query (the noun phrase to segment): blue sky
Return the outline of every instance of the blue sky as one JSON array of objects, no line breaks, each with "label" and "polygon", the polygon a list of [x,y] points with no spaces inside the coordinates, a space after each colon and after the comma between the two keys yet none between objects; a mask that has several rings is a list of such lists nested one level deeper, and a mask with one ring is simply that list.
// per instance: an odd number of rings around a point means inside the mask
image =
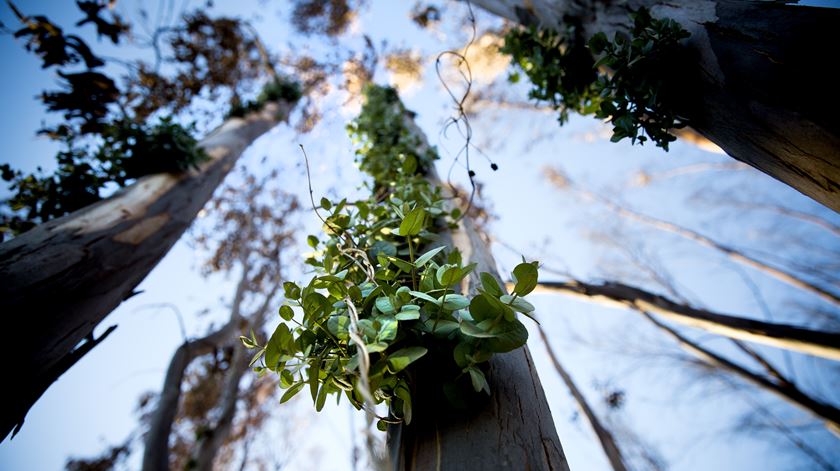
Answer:
[{"label": "blue sky", "polygon": [[[559,166],[577,182],[639,210],[686,225],[737,245],[795,261],[840,254],[839,242],[818,229],[758,212],[747,213],[701,202],[719,194],[784,204],[840,223],[837,215],[755,170],[711,171],[668,178],[640,188],[630,184],[641,169],[651,173],[702,163],[731,163],[731,159],[677,141],[668,154],[654,147],[610,143],[601,122],[574,116],[565,127],[558,127],[553,116],[544,113],[504,110],[473,119],[475,140],[501,169],[494,173],[479,158],[475,168],[483,185],[483,200],[498,217],[488,226],[493,236],[552,267],[567,268],[581,279],[596,280],[621,275],[623,281],[653,287],[624,255],[628,250],[659,262],[693,301],[721,311],[763,318],[749,285],[724,258],[674,237],[649,231],[619,218],[601,207],[552,188],[541,172],[546,165]],[[786,451],[784,442],[738,431],[738,418],[755,399],[783,417],[801,421],[803,416],[763,395],[732,393],[718,381],[701,381],[682,363],[671,360],[680,351],[633,313],[550,295],[531,295],[538,314],[564,364],[599,411],[604,384],[626,390],[628,406],[609,417],[655,446],[674,470],[809,469],[809,463]],[[220,322],[226,315],[222,300],[230,298],[233,276],[200,277],[201,254],[192,249],[186,236],[139,287],[145,292],[121,305],[101,326],[120,325],[112,336],[57,382],[33,408],[20,435],[0,445],[0,469],[60,470],[68,456],[89,456],[125,438],[135,426],[133,411],[139,393],[159,389],[169,357],[182,340],[175,315],[161,304],[172,304],[183,314],[189,336],[202,334],[211,322]],[[239,162],[254,169],[265,155],[269,165],[282,169],[284,189],[307,200],[298,143],[305,145],[313,163],[315,195],[352,196],[361,180],[352,163],[352,145],[343,128],[352,113],[332,97],[323,122],[310,134],[300,136],[283,124],[257,141]],[[40,165],[49,168],[55,145],[33,135],[43,119],[51,119],[33,97],[55,82],[10,36],[1,36],[0,57],[7,73],[0,75],[4,111],[0,115],[0,138],[5,145],[2,160],[29,171]],[[371,33],[376,43],[386,38],[392,46],[416,48],[429,58],[444,49],[463,47],[467,32],[456,27],[465,14],[464,7],[449,4],[445,22],[435,34],[418,30],[406,16],[411,3],[377,0],[365,9],[353,31]],[[291,413],[301,425],[301,444],[290,469],[348,469],[351,433],[362,425],[360,414],[351,425],[346,408],[329,407],[318,416],[304,399],[293,403]],[[596,440],[551,366],[535,331],[529,341],[563,446],[573,470],[609,469]],[[446,174],[462,142],[454,133],[440,133],[453,109],[430,67],[421,86],[403,95],[408,107],[418,112],[418,122],[441,152],[440,173]],[[299,47],[321,55],[330,47],[295,36],[277,13],[284,9],[277,3],[239,0],[216,2],[215,12],[238,15],[253,20],[267,44],[277,52]],[[754,271],[745,270],[779,321],[809,322],[796,306],[810,298]],[[837,365],[793,354],[790,363],[807,389],[829,400],[840,401]],[[66,25],[77,16],[71,2],[18,2],[26,13],[44,13]],[[807,441],[840,463],[838,442],[818,429],[806,434]],[[493,247],[503,274],[513,267],[520,256],[497,244]],[[723,339],[692,333],[692,337],[731,354]],[[303,214],[299,222],[305,233],[318,231],[314,215]],[[130,19],[136,18],[135,3],[120,1],[118,6]],[[297,264],[289,267],[289,278],[303,280],[306,276]],[[490,15],[478,14],[479,29],[496,24]],[[7,8],[1,6],[0,19],[7,25],[16,25]],[[781,364],[788,365],[778,351],[759,349]],[[376,79],[386,83],[389,74],[379,69]],[[357,32],[346,39],[356,45],[362,40]],[[212,309],[206,317],[193,315],[207,306]],[[453,179],[464,183],[464,171],[456,171]],[[514,91],[524,97],[526,90],[522,85]],[[90,43],[114,50],[92,38]]]}]

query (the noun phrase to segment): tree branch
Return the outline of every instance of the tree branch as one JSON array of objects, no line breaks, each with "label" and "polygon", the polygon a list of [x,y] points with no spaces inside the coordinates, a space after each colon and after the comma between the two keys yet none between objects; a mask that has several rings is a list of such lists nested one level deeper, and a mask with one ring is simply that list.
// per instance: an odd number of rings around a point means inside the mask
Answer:
[{"label": "tree branch", "polygon": [[619,447],[613,435],[601,422],[569,374],[562,365],[550,344],[545,332],[541,325],[537,324],[538,331],[551,361],[555,369],[571,393],[580,408],[586,416],[596,435],[614,471],[628,471]]},{"label": "tree branch", "polygon": [[673,338],[685,349],[710,364],[724,370],[761,389],[774,394],[778,397],[812,415],[822,421],[828,430],[840,437],[840,409],[812,398],[794,385],[789,383],[777,383],[750,371],[743,367],[713,352],[702,347],[656,319],[648,312],[640,311],[646,318],[656,326],[667,333]]},{"label": "tree branch", "polygon": [[692,307],[635,287],[616,282],[607,282],[600,284],[591,284],[576,280],[565,282],[543,282],[538,286],[537,291],[559,293],[598,300],[615,306],[653,313],[664,317],[672,321],[735,339],[750,341],[836,360],[840,360],[840,333],[832,332],[822,332],[784,324],[772,323],[717,313]]},{"label": "tree branch", "polygon": [[585,198],[600,202],[619,215],[647,225],[663,231],[672,233],[693,241],[703,246],[716,250],[735,262],[751,267],[787,284],[815,295],[835,305],[840,307],[840,295],[806,281],[792,273],[767,264],[736,249],[690,229],[628,209],[608,199],[587,190],[575,187],[571,183],[569,179],[553,169],[547,169],[546,173],[550,182],[562,189],[571,189]]}]

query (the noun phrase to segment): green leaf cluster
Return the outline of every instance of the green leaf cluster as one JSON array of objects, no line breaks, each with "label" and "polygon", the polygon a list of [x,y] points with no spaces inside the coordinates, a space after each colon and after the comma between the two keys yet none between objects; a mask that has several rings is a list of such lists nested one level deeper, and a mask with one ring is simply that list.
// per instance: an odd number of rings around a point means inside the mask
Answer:
[{"label": "green leaf cluster", "polygon": [[[647,9],[643,8],[631,14],[633,26],[629,36],[616,33],[611,41],[605,33],[596,33],[587,44],[575,33],[575,28],[567,28],[566,34],[534,27],[512,30],[507,34],[501,51],[512,56],[514,64],[527,75],[532,84],[529,98],[547,102],[558,111],[560,124],[567,122],[569,110],[607,120],[613,125],[612,141],[616,142],[629,137],[633,143],[650,140],[667,151],[669,143],[677,139],[669,130],[684,127],[686,123],[674,110],[673,95],[666,82],[672,68],[679,66],[680,42],[690,35],[674,19],[653,19]],[[514,74],[511,81],[518,81],[518,75]]]},{"label": "green leaf cluster", "polygon": [[281,387],[287,389],[283,402],[307,387],[318,411],[322,408],[328,395],[345,396],[358,409],[365,403],[360,388],[365,355],[353,337],[360,339],[371,363],[366,376],[375,402],[387,402],[397,419],[411,422],[413,369],[426,358],[435,358],[424,366],[439,371],[440,386],[463,379],[477,392],[491,392],[482,368],[494,353],[508,352],[524,345],[529,334],[515,313],[530,314],[535,308],[522,298],[537,286],[537,262],[519,264],[512,273],[516,284],[512,295],[505,294],[497,280],[488,273],[480,273],[481,289],[471,298],[463,294],[461,287],[466,277],[474,274],[475,264],[464,264],[458,251],[442,245],[438,233],[455,220],[439,190],[422,176],[435,157],[433,151],[418,153],[419,145],[406,127],[405,112],[393,89],[374,87],[367,90],[367,102],[350,129],[359,146],[358,159],[361,169],[373,177],[371,198],[354,202],[321,200],[319,213],[325,213],[324,236],[309,236],[307,242],[315,251],[306,261],[317,273],[305,287],[289,281],[284,284],[286,303],[279,311],[282,320],[264,347],[253,338],[242,338],[247,348],[258,348],[254,361],[258,372],[273,371],[280,375]]},{"label": "green leaf cluster", "polygon": [[165,172],[180,173],[196,167],[209,158],[192,135],[193,128],[183,126],[166,117],[153,124],[141,124],[128,120],[119,120],[104,124],[100,132],[101,142],[96,146],[74,146],[72,138],[67,141],[68,149],[57,153],[58,168],[51,175],[26,174],[12,169],[8,164],[0,165],[3,179],[10,183],[9,187],[14,193],[7,202],[13,214],[0,217],[0,233],[20,234],[42,222],[64,215],[93,203],[101,199],[100,189],[110,184],[125,186],[145,175]]},{"label": "green leaf cluster", "polygon": [[233,103],[227,115],[229,117],[243,117],[250,113],[261,110],[268,103],[281,101],[289,103],[296,103],[302,96],[302,92],[301,85],[297,82],[284,77],[281,77],[266,84],[254,100]]}]

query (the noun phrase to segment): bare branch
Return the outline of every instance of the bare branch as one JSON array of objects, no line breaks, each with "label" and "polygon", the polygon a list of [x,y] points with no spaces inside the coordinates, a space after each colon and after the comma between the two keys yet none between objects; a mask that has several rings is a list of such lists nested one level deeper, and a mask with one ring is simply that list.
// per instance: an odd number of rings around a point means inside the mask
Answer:
[{"label": "bare branch", "polygon": [[604,197],[584,189],[574,187],[569,179],[556,170],[549,168],[546,172],[547,178],[556,186],[563,189],[570,189],[585,198],[600,202],[619,215],[642,223],[660,230],[678,235],[719,252],[736,262],[756,269],[780,281],[813,294],[840,307],[840,295],[808,282],[789,272],[769,265],[748,255],[737,249],[724,244],[685,227],[628,209]]},{"label": "bare branch", "polygon": [[593,284],[575,280],[565,282],[542,282],[537,290],[547,292],[556,292],[599,300],[611,305],[654,313],[672,321],[732,338],[750,341],[836,360],[840,360],[840,333],[816,331],[795,326],[767,322],[729,315],[721,314],[675,302],[665,297],[628,285],[612,281],[599,284]]},{"label": "bare branch", "polygon": [[614,471],[628,471],[619,447],[613,435],[601,422],[569,374],[561,364],[548,339],[544,330],[540,324],[537,324],[537,328],[553,366],[571,393],[580,408],[586,416],[596,435]]},{"label": "bare branch", "polygon": [[840,437],[840,409],[812,398],[793,384],[780,384],[750,371],[743,367],[697,344],[656,319],[649,313],[640,311],[649,321],[672,337],[685,349],[711,365],[722,369],[763,390],[774,394],[778,397],[812,415],[822,421],[828,430]]}]

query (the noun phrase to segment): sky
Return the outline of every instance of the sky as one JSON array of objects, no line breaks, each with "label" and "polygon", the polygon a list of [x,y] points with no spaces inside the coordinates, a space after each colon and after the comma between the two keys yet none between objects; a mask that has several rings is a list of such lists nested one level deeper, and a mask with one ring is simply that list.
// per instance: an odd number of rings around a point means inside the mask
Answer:
[{"label": "sky", "polygon": [[[760,211],[747,211],[713,203],[720,198],[780,203],[840,223],[840,217],[775,180],[752,169],[708,170],[664,178],[666,171],[696,165],[731,165],[733,159],[678,141],[667,154],[656,147],[609,143],[609,129],[594,119],[575,116],[561,128],[550,113],[518,110],[491,110],[471,120],[476,145],[500,168],[496,173],[474,152],[474,168],[482,185],[482,201],[495,215],[489,226],[501,274],[509,273],[522,255],[589,281],[616,278],[658,290],[626,256],[630,252],[672,273],[676,285],[695,304],[726,312],[787,322],[810,323],[798,305],[812,302],[807,296],[751,270],[739,269],[722,257],[676,237],[654,232],[620,218],[603,207],[552,187],[542,173],[546,165],[561,168],[574,182],[640,211],[690,227],[778,262],[838,261],[840,242],[820,229]],[[740,418],[756,400],[781,417],[800,423],[804,416],[762,394],[733,393],[722,381],[701,381],[685,364],[672,360],[679,350],[633,313],[553,295],[529,295],[559,357],[599,412],[606,413],[601,395],[617,387],[626,393],[626,406],[607,415],[609,422],[655,447],[672,470],[812,469],[813,464],[792,452],[784,441],[757,433],[742,433]],[[136,426],[135,405],[140,393],[158,390],[171,354],[183,340],[175,310],[181,314],[188,337],[202,335],[211,323],[223,322],[236,275],[200,277],[201,256],[186,234],[140,286],[144,293],[125,302],[101,324],[100,331],[116,323],[119,329],[51,387],[30,412],[19,436],[0,444],[0,470],[59,470],[69,456],[90,456],[128,436]],[[323,121],[310,133],[301,135],[283,123],[256,141],[239,162],[250,169],[279,168],[283,188],[305,202],[308,198],[299,144],[304,144],[311,159],[316,196],[344,197],[358,194],[362,178],[352,163],[353,147],[343,127],[358,109],[331,95]],[[50,166],[55,144],[34,136],[42,121],[52,119],[33,98],[55,81],[9,34],[0,36],[0,59],[7,73],[0,75],[2,160],[25,170]],[[444,22],[436,31],[420,31],[407,16],[411,2],[372,0],[352,26],[347,44],[360,44],[364,32],[376,42],[416,50],[431,61],[442,50],[462,48],[469,34],[464,6],[448,4]],[[318,415],[303,396],[277,414],[294,420],[296,445],[289,469],[349,470],[350,443],[358,436],[364,416],[330,405]],[[529,324],[532,351],[566,455],[573,470],[605,470],[609,467],[589,427],[550,364],[535,329]],[[422,82],[401,94],[441,156],[437,171],[464,185],[466,170],[452,160],[464,142],[455,132],[442,132],[453,108],[432,68],[427,65]],[[300,49],[323,55],[330,47],[295,35],[286,23],[288,13],[280,3],[241,0],[215,2],[213,12],[251,19],[272,51]],[[759,348],[820,398],[840,403],[837,365],[809,357]],[[26,13],[44,13],[67,25],[77,16],[70,1],[17,2]],[[838,441],[817,428],[806,428],[803,437],[835,463],[840,462]],[[319,231],[314,214],[300,214],[299,253],[305,252],[305,234]],[[724,353],[734,354],[722,338],[685,331],[693,338]],[[294,260],[288,260],[288,278],[302,282],[308,276]],[[127,18],[136,19],[136,3],[120,1],[118,7]],[[498,19],[478,12],[479,30],[499,25]],[[16,24],[5,5],[0,6],[0,21],[9,26]],[[640,170],[655,177],[648,186],[635,185]],[[528,89],[522,84],[505,90],[524,98]],[[378,69],[375,80],[387,84],[390,74]],[[91,43],[108,51],[110,46],[86,35]],[[129,468],[137,468],[139,451],[129,460]],[[560,279],[543,271],[543,279]],[[207,307],[210,314],[195,315]]]}]

